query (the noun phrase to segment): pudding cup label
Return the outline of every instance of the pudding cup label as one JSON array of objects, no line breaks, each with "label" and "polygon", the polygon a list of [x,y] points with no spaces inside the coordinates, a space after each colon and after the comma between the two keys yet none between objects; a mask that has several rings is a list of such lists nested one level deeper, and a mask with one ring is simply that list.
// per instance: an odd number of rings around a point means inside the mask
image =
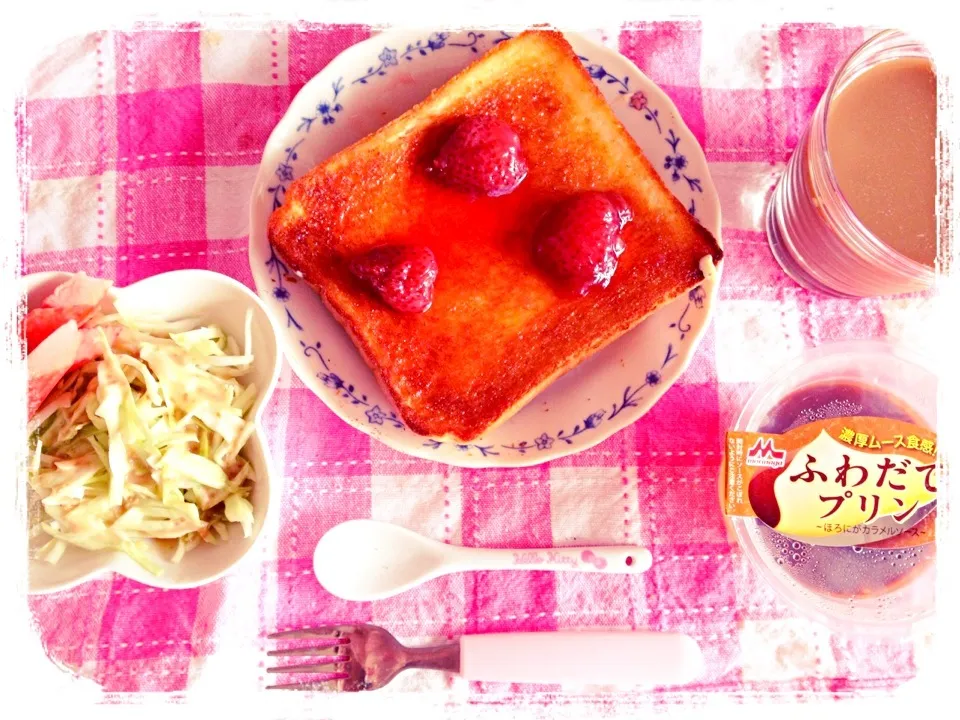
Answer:
[{"label": "pudding cup label", "polygon": [[932,542],[934,538],[934,516],[938,471],[936,435],[928,429],[902,421],[872,417],[838,417],[803,425],[783,434],[728,431],[723,469],[724,487],[724,511],[727,516],[755,517],[784,535],[812,544],[835,545],[862,545],[900,547]]}]

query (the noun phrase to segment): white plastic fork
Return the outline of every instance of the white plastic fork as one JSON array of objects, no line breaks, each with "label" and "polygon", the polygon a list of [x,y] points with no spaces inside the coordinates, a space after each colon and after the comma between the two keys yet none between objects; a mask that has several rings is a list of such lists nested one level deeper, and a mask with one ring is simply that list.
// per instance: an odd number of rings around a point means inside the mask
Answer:
[{"label": "white plastic fork", "polygon": [[703,661],[699,645],[688,635],[645,631],[583,631],[499,633],[467,635],[452,643],[420,648],[409,648],[402,645],[385,629],[369,624],[332,626],[278,633],[269,637],[276,640],[312,639],[315,644],[274,650],[267,653],[272,657],[298,657],[310,661],[267,668],[267,673],[308,675],[313,679],[295,683],[269,686],[269,689],[312,690],[355,692],[382,688],[402,671],[415,668],[447,671],[475,681],[530,683],[565,683],[646,686],[678,685],[694,681],[702,671]]}]

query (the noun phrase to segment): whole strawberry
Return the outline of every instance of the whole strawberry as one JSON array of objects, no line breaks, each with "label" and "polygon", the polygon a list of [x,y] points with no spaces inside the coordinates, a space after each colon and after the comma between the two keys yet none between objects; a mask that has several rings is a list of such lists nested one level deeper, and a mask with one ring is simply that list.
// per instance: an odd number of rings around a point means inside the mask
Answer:
[{"label": "whole strawberry", "polygon": [[463,192],[494,197],[502,196],[510,193],[518,187],[528,173],[528,167],[517,135],[509,125],[492,116],[474,116],[463,120],[456,128],[440,149],[430,167],[440,182]]},{"label": "whole strawberry", "polygon": [[534,253],[539,266],[554,278],[557,283],[571,292],[585,296],[593,286],[607,287],[616,271],[618,259],[626,247],[620,231],[634,216],[623,197],[617,193],[589,191],[579,194],[562,201],[549,211],[539,226],[536,236]]},{"label": "whole strawberry", "polygon": [[389,245],[376,248],[350,261],[350,269],[352,273],[369,284],[386,304],[398,311],[405,313],[419,313],[427,311],[432,305],[435,281],[438,273],[437,262],[431,250],[426,247],[406,245]]}]

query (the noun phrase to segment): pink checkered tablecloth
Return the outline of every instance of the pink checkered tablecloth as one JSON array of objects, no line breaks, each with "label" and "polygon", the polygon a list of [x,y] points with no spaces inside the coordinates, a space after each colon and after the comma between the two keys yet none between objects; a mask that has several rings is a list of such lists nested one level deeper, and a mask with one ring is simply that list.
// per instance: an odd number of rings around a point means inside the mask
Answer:
[{"label": "pink checkered tablecloth", "polygon": [[[689,370],[646,417],[602,444],[573,457],[522,470],[463,470],[408,458],[341,423],[286,367],[264,420],[282,488],[278,525],[243,570],[200,590],[160,591],[110,576],[60,594],[30,599],[40,638],[52,660],[101,685],[108,699],[159,690],[181,698],[202,687],[264,688],[265,636],[272,631],[334,621],[371,621],[414,643],[467,633],[593,627],[666,629],[694,634],[707,654],[707,672],[693,688],[633,695],[588,694],[580,689],[479,684],[422,672],[403,675],[381,697],[420,691],[448,702],[515,709],[536,702],[593,704],[599,714],[617,707],[719,697],[747,700],[763,692],[803,698],[891,691],[916,675],[923,658],[924,637],[887,641],[843,637],[802,618],[780,602],[732,543],[720,515],[716,489],[723,433],[756,383],[800,350],[837,338],[885,336],[921,338],[930,303],[923,299],[835,300],[805,292],[784,276],[767,249],[761,208],[835,67],[866,37],[865,29],[802,25],[740,29],[683,21],[626,26],[603,34],[666,91],[705,150],[722,203],[726,266],[714,319]],[[254,287],[247,261],[248,196],[265,141],[298,89],[337,54],[370,34],[364,27],[280,26],[250,30],[190,27],[100,33],[65,41],[37,67],[30,81],[25,112],[27,215],[23,271],[81,270],[126,284],[166,270],[200,267],[224,273]],[[656,556],[652,570],[637,577],[491,572],[443,577],[391,600],[346,604],[324,592],[311,573],[311,552],[321,533],[342,520],[367,517],[398,523],[436,538],[472,546],[552,546],[578,542],[647,544]]]}]

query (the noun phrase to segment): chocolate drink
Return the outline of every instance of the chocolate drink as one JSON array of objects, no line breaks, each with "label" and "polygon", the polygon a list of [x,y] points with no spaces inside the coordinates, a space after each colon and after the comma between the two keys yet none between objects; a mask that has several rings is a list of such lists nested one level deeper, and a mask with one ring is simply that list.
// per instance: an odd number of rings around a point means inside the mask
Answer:
[{"label": "chocolate drink", "polygon": [[[818,594],[846,597],[868,597],[881,595],[899,588],[921,572],[935,558],[935,543],[908,547],[890,547],[890,541],[881,541],[860,546],[835,547],[803,543],[778,533],[762,522],[756,520],[765,550],[799,583]],[[885,417],[923,425],[923,421],[897,400],[886,393],[851,382],[839,381],[808,386],[795,391],[783,399],[767,416],[758,428],[759,432],[784,433],[798,426],[833,417],[868,416]],[[916,524],[933,522],[935,502],[915,518]],[[885,548],[872,547],[881,543]]]},{"label": "chocolate drink", "polygon": [[929,60],[917,57],[903,57],[876,64],[855,77],[831,100],[827,120],[827,142],[833,170],[842,194],[859,220],[879,239],[903,255],[919,263],[932,266],[936,255],[936,213],[937,171],[935,162],[937,93],[935,72]]}]

